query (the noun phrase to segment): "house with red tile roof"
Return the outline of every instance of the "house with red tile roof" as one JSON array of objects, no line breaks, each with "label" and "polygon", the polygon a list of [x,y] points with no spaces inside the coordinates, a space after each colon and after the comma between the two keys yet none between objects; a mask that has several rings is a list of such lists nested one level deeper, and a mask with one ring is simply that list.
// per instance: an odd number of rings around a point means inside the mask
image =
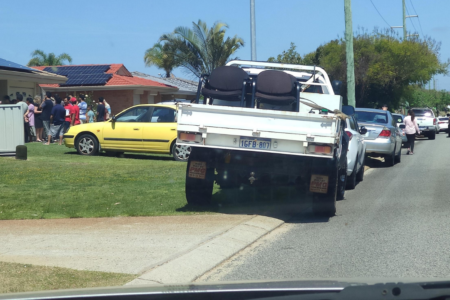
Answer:
[{"label": "house with red tile roof", "polygon": [[68,78],[67,82],[60,84],[38,84],[44,93],[49,91],[63,97],[69,95],[90,94],[95,101],[102,96],[110,105],[114,115],[125,109],[134,105],[141,104],[151,104],[172,99],[174,93],[178,91],[177,87],[152,80],[140,77],[133,76],[126,68],[123,64],[112,64],[108,65],[74,65],[54,66],[50,67],[46,66],[36,66],[31,68],[65,76]]}]

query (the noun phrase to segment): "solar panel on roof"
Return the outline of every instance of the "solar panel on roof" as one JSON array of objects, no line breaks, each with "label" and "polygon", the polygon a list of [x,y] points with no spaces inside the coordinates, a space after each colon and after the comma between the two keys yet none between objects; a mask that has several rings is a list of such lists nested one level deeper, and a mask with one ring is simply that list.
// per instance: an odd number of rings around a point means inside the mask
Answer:
[{"label": "solar panel on roof", "polygon": [[104,74],[81,74],[70,76],[66,83],[62,84],[59,85],[63,86],[84,85],[104,85],[112,76],[112,74],[106,74],[102,73]]},{"label": "solar panel on roof", "polygon": [[112,74],[104,74],[110,67],[110,65],[97,65],[95,66],[69,66],[51,67],[47,67],[43,70],[45,71],[69,77],[66,83],[59,85],[62,86],[85,85],[104,85],[112,76]]},{"label": "solar panel on roof", "polygon": [[30,71],[35,71],[37,70],[18,64],[13,62],[0,58],[0,68],[14,69],[22,71],[27,71],[32,72]]}]

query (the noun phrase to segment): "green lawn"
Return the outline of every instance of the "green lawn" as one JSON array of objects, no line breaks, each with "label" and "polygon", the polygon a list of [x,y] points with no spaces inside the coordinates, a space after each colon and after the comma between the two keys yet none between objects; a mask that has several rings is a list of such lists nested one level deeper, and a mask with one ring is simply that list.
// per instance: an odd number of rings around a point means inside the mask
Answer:
[{"label": "green lawn", "polygon": [[90,157],[80,156],[75,151],[64,146],[52,145],[46,146],[40,143],[28,143],[28,161],[22,161],[9,157],[0,157],[0,219],[74,218],[81,217],[146,216],[204,213],[214,211],[217,206],[205,207],[187,207],[184,192],[185,171],[186,163],[176,162],[169,155],[155,155],[127,154],[121,158],[104,155]]},{"label": "green lawn", "polygon": [[24,264],[0,262],[0,293],[7,293],[28,292],[49,290],[66,289],[86,288],[93,287],[120,286],[136,278],[136,275],[113,273],[86,271],[81,271],[64,268],[54,267],[40,266]]}]

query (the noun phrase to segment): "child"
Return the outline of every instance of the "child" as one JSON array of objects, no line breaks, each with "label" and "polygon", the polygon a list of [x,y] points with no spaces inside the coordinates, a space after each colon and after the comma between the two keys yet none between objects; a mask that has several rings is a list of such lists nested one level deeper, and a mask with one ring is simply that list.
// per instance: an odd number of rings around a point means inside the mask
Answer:
[{"label": "child", "polygon": [[92,106],[90,105],[87,106],[86,121],[87,123],[91,123],[95,122],[94,117],[95,119],[95,115],[93,111],[92,110]]}]

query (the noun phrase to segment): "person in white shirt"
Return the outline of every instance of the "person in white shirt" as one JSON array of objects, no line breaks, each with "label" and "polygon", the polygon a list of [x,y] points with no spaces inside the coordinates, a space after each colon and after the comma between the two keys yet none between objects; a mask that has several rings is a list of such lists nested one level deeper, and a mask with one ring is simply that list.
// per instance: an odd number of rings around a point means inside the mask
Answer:
[{"label": "person in white shirt", "polygon": [[405,128],[405,133],[407,137],[409,146],[407,153],[408,155],[413,154],[414,150],[415,135],[416,133],[420,134],[420,131],[418,125],[416,121],[414,112],[410,109],[409,111],[408,109],[408,116],[404,118]]}]

